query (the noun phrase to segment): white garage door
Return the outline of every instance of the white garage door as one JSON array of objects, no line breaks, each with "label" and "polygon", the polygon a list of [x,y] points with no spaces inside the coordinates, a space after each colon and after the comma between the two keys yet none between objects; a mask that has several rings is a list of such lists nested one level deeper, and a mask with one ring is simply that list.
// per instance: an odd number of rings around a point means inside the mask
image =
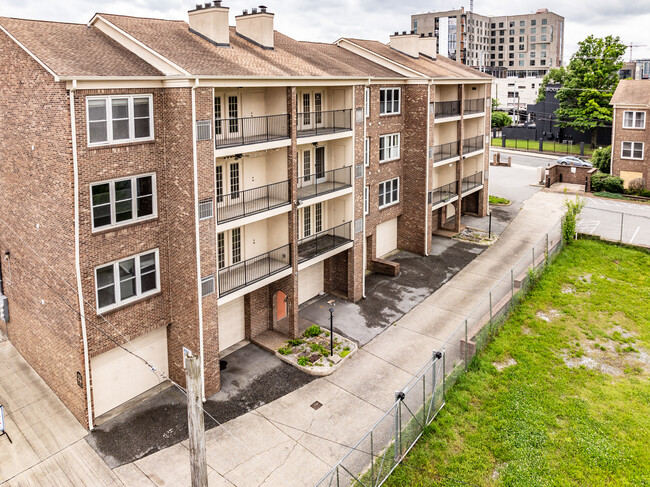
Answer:
[{"label": "white garage door", "polygon": [[245,339],[244,297],[240,297],[221,306],[218,309],[219,343],[219,352]]},{"label": "white garage door", "polygon": [[322,261],[299,271],[298,280],[298,293],[299,305],[324,291],[324,262]]},{"label": "white garage door", "polygon": [[[159,384],[160,375],[153,372],[143,361],[119,347],[92,358],[91,359],[91,369],[95,418]],[[132,344],[125,344],[125,347],[142,357],[166,374],[168,373],[167,339],[166,326],[132,340]]]},{"label": "white garage door", "polygon": [[376,257],[381,257],[392,251],[397,250],[397,218],[378,224],[375,231],[376,238]]}]

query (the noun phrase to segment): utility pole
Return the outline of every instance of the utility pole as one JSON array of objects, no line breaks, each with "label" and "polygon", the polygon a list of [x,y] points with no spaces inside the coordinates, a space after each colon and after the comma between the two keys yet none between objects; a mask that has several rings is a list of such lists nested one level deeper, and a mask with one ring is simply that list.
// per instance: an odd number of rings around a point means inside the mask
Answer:
[{"label": "utility pole", "polygon": [[201,372],[199,357],[190,353],[185,355],[187,395],[188,421],[191,473],[191,487],[207,487],[208,485],[205,439],[204,417],[202,407],[202,395]]}]

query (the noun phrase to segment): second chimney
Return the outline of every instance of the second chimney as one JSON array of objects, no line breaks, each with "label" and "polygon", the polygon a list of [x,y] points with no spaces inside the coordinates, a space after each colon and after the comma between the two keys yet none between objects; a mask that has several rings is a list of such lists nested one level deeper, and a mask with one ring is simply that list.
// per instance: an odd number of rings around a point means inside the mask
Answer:
[{"label": "second chimney", "polygon": [[433,36],[430,32],[428,35],[422,34],[419,39],[419,51],[420,53],[433,59],[436,59],[437,53],[437,37]]},{"label": "second chimney", "polygon": [[256,44],[265,49],[274,49],[274,14],[267,12],[265,6],[259,6],[259,10],[253,8],[253,13],[247,14],[246,11],[241,15],[235,17],[236,23],[236,30],[237,34]]},{"label": "second chimney", "polygon": [[209,3],[202,7],[198,4],[196,9],[188,12],[189,18],[189,26],[191,30],[210,40],[218,45],[228,46],[230,33],[229,22],[229,8],[221,6],[222,1],[218,0],[213,2],[211,7]]},{"label": "second chimney", "polygon": [[402,36],[397,34],[390,36],[390,47],[405,54],[414,58],[419,58],[419,35],[414,33],[407,34],[403,32]]}]

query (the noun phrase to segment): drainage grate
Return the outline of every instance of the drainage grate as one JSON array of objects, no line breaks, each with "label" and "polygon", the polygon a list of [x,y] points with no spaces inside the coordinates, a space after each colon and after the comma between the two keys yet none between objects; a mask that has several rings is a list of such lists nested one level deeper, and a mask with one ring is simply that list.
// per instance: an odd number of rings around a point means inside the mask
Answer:
[{"label": "drainage grate", "polygon": [[311,407],[315,410],[317,410],[322,407],[322,405],[319,401],[315,401],[315,402],[311,404]]}]

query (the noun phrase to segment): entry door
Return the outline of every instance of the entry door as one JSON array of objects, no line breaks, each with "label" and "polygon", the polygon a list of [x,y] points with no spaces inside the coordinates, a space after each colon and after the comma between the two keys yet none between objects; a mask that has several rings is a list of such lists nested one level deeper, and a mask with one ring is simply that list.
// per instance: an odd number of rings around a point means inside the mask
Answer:
[{"label": "entry door", "polygon": [[306,149],[301,152],[302,160],[302,180],[300,186],[301,187],[312,185],[314,182],[313,160],[312,155],[312,148]]},{"label": "entry door", "polygon": [[240,110],[240,100],[239,95],[235,92],[227,93],[215,93],[214,105],[215,117],[215,133],[217,137],[227,140],[240,134],[241,129]]},{"label": "entry door", "polygon": [[278,291],[276,297],[276,320],[279,321],[287,316],[287,298],[286,294],[282,291]]},{"label": "entry door", "polygon": [[229,195],[225,200],[225,207],[229,204],[230,200],[238,200],[240,197],[242,175],[241,172],[241,164],[238,160],[231,162],[221,162],[216,164],[216,191],[217,203],[224,201],[224,196]]},{"label": "entry door", "polygon": [[302,116],[300,121],[302,130],[322,126],[324,122],[322,113],[323,109],[323,100],[322,93],[309,91],[310,92],[302,92],[299,99],[300,107],[300,112],[302,112]]},{"label": "entry door", "polygon": [[325,147],[317,147],[315,151],[315,170],[316,182],[320,183],[326,180],[325,168]]},{"label": "entry door", "polygon": [[316,203],[316,204],[304,207],[301,211],[300,217],[301,224],[299,237],[306,238],[322,232],[324,229],[325,223],[323,203]]},{"label": "entry door", "polygon": [[217,248],[218,268],[222,269],[238,263],[243,260],[242,236],[242,229],[240,227],[217,234]]}]

